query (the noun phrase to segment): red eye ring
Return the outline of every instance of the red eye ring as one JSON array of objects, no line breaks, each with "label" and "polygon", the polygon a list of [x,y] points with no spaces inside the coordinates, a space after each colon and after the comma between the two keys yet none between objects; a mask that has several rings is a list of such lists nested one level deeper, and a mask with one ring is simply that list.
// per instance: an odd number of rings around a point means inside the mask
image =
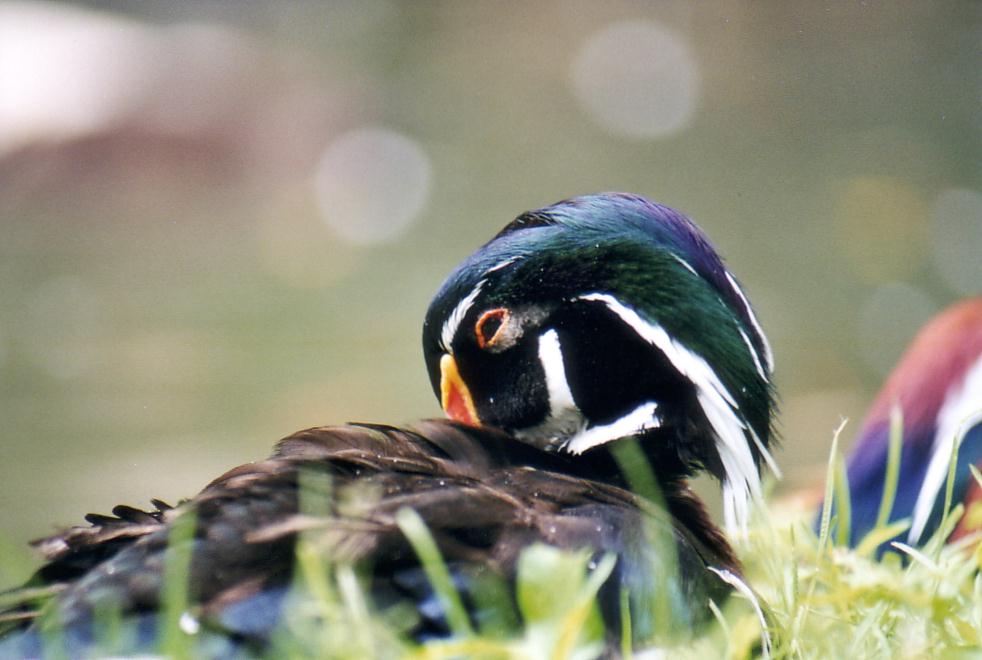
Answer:
[{"label": "red eye ring", "polygon": [[507,326],[510,314],[507,308],[497,308],[483,312],[476,322],[474,330],[478,346],[483,349],[493,347],[503,336]]}]

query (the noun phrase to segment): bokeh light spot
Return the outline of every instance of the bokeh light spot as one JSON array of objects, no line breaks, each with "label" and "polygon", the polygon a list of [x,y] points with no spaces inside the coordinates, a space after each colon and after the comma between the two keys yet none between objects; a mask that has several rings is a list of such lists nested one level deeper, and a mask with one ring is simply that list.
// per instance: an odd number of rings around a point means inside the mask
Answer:
[{"label": "bokeh light spot", "polygon": [[901,182],[888,177],[860,177],[849,181],[839,196],[835,224],[842,252],[848,261],[852,271],[867,281],[879,283],[898,279],[916,271],[924,256],[923,251],[929,235],[927,206],[915,192]]},{"label": "bokeh light spot", "polygon": [[656,138],[674,133],[688,126],[696,107],[700,83],[698,67],[685,40],[674,32],[652,21],[625,21],[607,26],[589,38],[573,62],[571,76],[577,100],[593,119],[604,128],[618,135],[636,138]]},{"label": "bokeh light spot", "polygon": [[314,183],[319,208],[328,226],[345,240],[358,244],[370,244],[391,240],[405,231],[421,211],[428,197],[431,177],[431,167],[429,157],[419,143],[404,134],[381,128],[364,128],[344,134],[328,146],[316,169]]},{"label": "bokeh light spot", "polygon": [[293,195],[283,195],[272,201],[264,218],[256,227],[256,237],[260,260],[265,269],[283,283],[300,288],[320,288],[334,285],[353,270],[360,258],[359,251],[347,249],[336,241],[320,220],[315,209],[309,208],[310,198]]},{"label": "bokeh light spot", "polygon": [[934,264],[940,274],[952,289],[963,295],[976,295],[982,292],[982,194],[967,189],[951,189],[940,193],[932,208]]},{"label": "bokeh light spot", "polygon": [[890,372],[916,333],[938,310],[938,306],[932,298],[919,289],[902,282],[891,282],[877,288],[860,309],[858,323],[858,352],[867,366],[884,378]]},{"label": "bokeh light spot", "polygon": [[23,3],[0,4],[0,153],[17,148],[36,139],[51,138],[68,138],[104,127],[132,109],[139,99],[152,58],[151,32],[135,22],[112,15],[53,3]]}]

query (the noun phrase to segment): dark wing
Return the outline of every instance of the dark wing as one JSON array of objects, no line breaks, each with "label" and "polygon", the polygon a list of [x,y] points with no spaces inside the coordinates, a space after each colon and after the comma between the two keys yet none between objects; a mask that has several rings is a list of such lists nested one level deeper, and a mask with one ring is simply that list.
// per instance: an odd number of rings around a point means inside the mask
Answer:
[{"label": "dark wing", "polygon": [[[409,633],[419,638],[447,633],[443,612],[395,519],[403,507],[413,508],[427,524],[465,597],[473,574],[487,572],[511,581],[520,552],[533,542],[618,555],[618,566],[603,595],[605,616],[613,622],[618,616],[620,587],[653,584],[650,540],[639,532],[649,519],[672,539],[682,560],[679,570],[680,590],[701,613],[710,595],[719,599],[726,590],[706,568],[707,563],[736,570],[724,541],[722,553],[712,548],[718,540],[700,528],[713,529],[697,501],[672,495],[675,508],[644,516],[635,497],[622,489],[543,468],[556,459],[516,443],[502,434],[434,420],[411,429],[362,425],[309,429],[282,440],[271,458],[235,468],[212,482],[196,497],[174,510],[161,503],[148,513],[127,507],[114,509],[115,517],[91,517],[92,527],[76,528],[40,543],[50,560],[36,575],[33,586],[52,585],[59,591],[56,601],[69,642],[83,648],[92,643],[92,616],[108,603],[143,623],[141,642],[152,648],[156,614],[161,607],[164,555],[172,522],[189,509],[196,513],[196,528],[189,582],[196,615],[206,631],[261,649],[279,622],[293,573],[295,541],[300,533],[310,534],[327,558],[371,564],[371,592],[378,604],[412,603],[419,617]],[[1,643],[19,651],[37,649],[38,639],[28,628],[19,638]],[[14,615],[28,618],[37,612],[22,606]],[[702,614],[686,611],[686,621],[693,622]],[[528,464],[533,457],[541,462],[535,469]]]}]

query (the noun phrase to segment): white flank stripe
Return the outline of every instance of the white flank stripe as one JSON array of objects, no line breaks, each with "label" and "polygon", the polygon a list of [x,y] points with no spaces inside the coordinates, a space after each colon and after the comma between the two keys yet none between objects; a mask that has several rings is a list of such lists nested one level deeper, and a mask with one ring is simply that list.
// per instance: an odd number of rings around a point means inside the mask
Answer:
[{"label": "white flank stripe", "polygon": [[590,427],[581,431],[567,441],[563,447],[569,453],[578,454],[597,446],[622,438],[637,434],[649,429],[656,428],[662,424],[656,413],[658,403],[650,402],[644,404],[617,420],[606,425]]},{"label": "white flank stripe", "polygon": [[723,490],[725,523],[730,532],[745,535],[751,498],[759,498],[761,494],[760,476],[755,464],[744,430],[746,426],[736,413],[737,404],[705,359],[689,350],[669,335],[661,326],[648,323],[633,310],[608,294],[595,293],[581,296],[582,300],[602,302],[637,332],[639,336],[658,348],[669,360],[677,371],[695,386],[699,403],[716,436],[716,446],[724,469]]},{"label": "white flank stripe", "polygon": [[460,301],[452,311],[443,325],[441,332],[441,348],[450,354],[452,341],[462,321],[478,296],[487,281],[482,279],[469,294]]},{"label": "white flank stripe", "polygon": [[[756,334],[760,337],[765,353],[764,357],[768,372],[773,372],[774,368],[774,360],[773,353],[767,338],[757,320],[753,310],[748,300],[732,275],[726,270],[726,276],[729,283],[741,300]],[[756,353],[752,349],[751,353]]]},{"label": "white flank stripe", "polygon": [[938,414],[936,430],[932,445],[932,453],[921,489],[914,507],[908,542],[912,544],[918,543],[937,500],[945,484],[953,449],[959,447],[966,432],[976,424],[982,421],[982,356],[966,372],[961,384],[953,386],[946,395],[944,402]]}]

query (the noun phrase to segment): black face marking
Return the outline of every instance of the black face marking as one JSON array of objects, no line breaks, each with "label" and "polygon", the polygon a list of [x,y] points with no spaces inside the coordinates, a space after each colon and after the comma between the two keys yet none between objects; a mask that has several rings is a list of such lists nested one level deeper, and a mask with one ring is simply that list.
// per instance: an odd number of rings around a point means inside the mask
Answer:
[{"label": "black face marking", "polygon": [[542,422],[548,416],[549,404],[544,372],[538,359],[537,344],[533,335],[518,342],[507,350],[500,352],[489,352],[479,348],[474,341],[461,341],[459,346],[455,345],[454,350],[461,376],[470,390],[478,415],[483,423],[513,430],[530,427]]}]

